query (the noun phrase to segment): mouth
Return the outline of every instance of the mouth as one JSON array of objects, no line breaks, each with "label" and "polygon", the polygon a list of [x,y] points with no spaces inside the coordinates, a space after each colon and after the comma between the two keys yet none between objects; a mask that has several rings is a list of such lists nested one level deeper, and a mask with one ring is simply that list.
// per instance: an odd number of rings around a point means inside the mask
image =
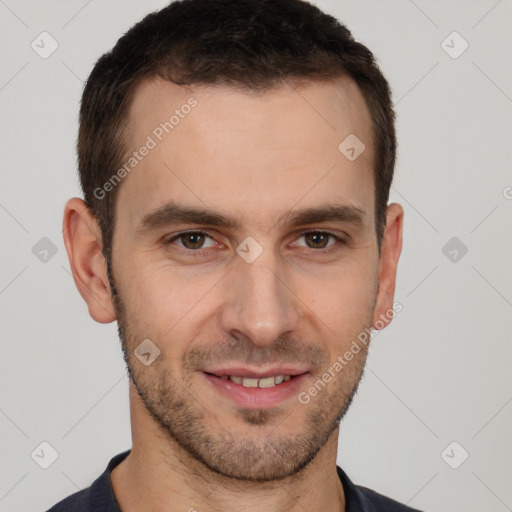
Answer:
[{"label": "mouth", "polygon": [[268,408],[279,404],[292,397],[297,395],[303,384],[310,374],[306,371],[283,368],[260,373],[242,369],[234,369],[202,372],[210,386],[214,391],[237,405],[247,408]]},{"label": "mouth", "polygon": [[281,384],[297,377],[297,375],[272,375],[265,377],[257,377],[234,375],[217,375],[212,373],[204,372],[208,375],[219,378],[223,380],[229,380],[234,383],[249,388],[270,388]]}]

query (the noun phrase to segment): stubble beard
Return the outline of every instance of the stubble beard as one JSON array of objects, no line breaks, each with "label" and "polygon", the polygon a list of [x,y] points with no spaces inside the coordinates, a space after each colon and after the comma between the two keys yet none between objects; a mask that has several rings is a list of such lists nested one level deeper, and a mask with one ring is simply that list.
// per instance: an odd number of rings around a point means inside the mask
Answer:
[{"label": "stubble beard", "polygon": [[[126,314],[126,308],[109,273],[113,305],[117,313],[118,331],[129,378],[134,385],[147,411],[158,427],[167,437],[171,446],[176,444],[190,456],[212,472],[225,478],[249,482],[275,482],[298,474],[313,461],[330,437],[338,433],[339,423],[349,409],[363,376],[368,347],[364,347],[334,379],[330,386],[322,390],[306,404],[297,407],[306,407],[307,412],[302,426],[293,423],[293,412],[286,413],[279,409],[233,409],[236,419],[229,418],[229,425],[238,424],[236,432],[218,422],[207,410],[212,404],[203,404],[191,388],[191,381],[183,371],[183,377],[171,375],[167,367],[157,364],[147,367],[141,364],[133,355],[133,351],[144,337],[138,335],[136,328],[132,328]],[[284,435],[278,425],[286,420],[298,429],[294,432],[288,431]],[[259,435],[262,427],[266,435]],[[269,425],[275,426],[269,434]]]}]

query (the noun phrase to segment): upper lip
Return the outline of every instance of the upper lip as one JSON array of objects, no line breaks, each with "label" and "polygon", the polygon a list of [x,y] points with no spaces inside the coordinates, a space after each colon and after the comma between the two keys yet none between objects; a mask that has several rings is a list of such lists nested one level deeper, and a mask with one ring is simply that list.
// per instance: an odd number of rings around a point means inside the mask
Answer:
[{"label": "upper lip", "polygon": [[220,377],[223,376],[234,376],[251,378],[262,379],[268,377],[281,375],[286,376],[288,375],[293,376],[302,374],[308,372],[308,368],[301,368],[289,366],[280,366],[268,367],[264,369],[251,369],[251,368],[236,366],[238,367],[234,367],[219,369],[208,369],[202,370],[206,373],[210,373]]}]

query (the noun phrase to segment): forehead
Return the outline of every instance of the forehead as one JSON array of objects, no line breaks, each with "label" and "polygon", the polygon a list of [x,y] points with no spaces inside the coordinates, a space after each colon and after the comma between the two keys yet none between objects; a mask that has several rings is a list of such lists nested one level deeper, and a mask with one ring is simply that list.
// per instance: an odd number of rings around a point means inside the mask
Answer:
[{"label": "forehead", "polygon": [[[243,91],[228,86],[196,85],[184,87],[159,79],[144,80],[136,89],[128,115],[127,160],[135,151],[137,160],[124,178],[118,197],[117,208],[133,225],[150,211],[171,200],[190,205],[206,205],[218,211],[238,212],[241,217],[264,221],[266,216],[253,216],[264,209],[269,217],[278,215],[300,201],[302,207],[315,206],[320,202],[343,202],[367,210],[373,206],[373,144],[371,116],[361,91],[349,77],[343,77],[330,82],[311,82],[298,86],[290,82],[265,92]],[[365,148],[357,159],[351,161],[342,151],[353,145],[355,140]],[[141,151],[144,146],[151,149]]]}]

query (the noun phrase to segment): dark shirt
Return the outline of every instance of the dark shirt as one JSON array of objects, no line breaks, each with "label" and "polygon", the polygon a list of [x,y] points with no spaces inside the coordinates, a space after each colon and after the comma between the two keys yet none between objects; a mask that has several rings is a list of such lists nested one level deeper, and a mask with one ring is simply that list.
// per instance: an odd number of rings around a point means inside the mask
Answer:
[{"label": "dark shirt", "polygon": [[[110,478],[112,470],[125,459],[131,450],[128,450],[112,458],[103,474],[96,479],[91,486],[75,493],[62,500],[46,512],[122,512],[114,494]],[[344,471],[337,465],[337,471],[344,489],[346,504],[346,512],[420,512],[365,487],[353,484]]]}]

